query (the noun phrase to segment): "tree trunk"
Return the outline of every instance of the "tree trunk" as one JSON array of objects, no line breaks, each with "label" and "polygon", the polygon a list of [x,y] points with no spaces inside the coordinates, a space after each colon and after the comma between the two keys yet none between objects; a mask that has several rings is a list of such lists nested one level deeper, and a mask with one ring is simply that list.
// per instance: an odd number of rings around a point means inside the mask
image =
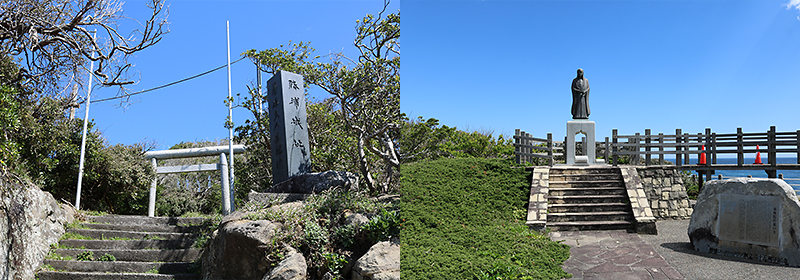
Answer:
[{"label": "tree trunk", "polygon": [[375,192],[375,184],[373,179],[369,171],[368,162],[365,151],[365,136],[363,132],[360,132],[358,138],[357,147],[359,159],[359,167],[361,172],[365,179],[364,182],[369,190],[371,192]]}]

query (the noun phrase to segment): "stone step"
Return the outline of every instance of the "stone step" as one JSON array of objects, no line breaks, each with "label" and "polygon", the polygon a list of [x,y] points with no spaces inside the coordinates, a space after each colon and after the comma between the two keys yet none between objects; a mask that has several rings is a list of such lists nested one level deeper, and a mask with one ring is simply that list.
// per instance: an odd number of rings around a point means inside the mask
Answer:
[{"label": "stone step", "polygon": [[78,254],[88,251],[92,251],[95,258],[99,258],[105,254],[113,255],[117,261],[155,262],[193,262],[200,258],[201,253],[201,249],[157,249],[149,250],[145,249],[129,250],[97,249],[54,249],[54,253],[63,257],[70,257],[75,260]]},{"label": "stone step", "polygon": [[83,279],[102,280],[171,280],[198,280],[203,278],[200,275],[194,274],[162,274],[140,273],[116,273],[94,272],[70,272],[48,271],[42,271],[37,274],[37,278],[40,280],[79,280]]},{"label": "stone step", "polygon": [[66,231],[85,236],[94,239],[102,239],[121,238],[141,240],[144,239],[183,239],[196,237],[198,235],[191,233],[181,233],[159,232],[150,232],[128,231],[93,229],[77,229],[73,228]]},{"label": "stone step", "polygon": [[622,180],[621,174],[618,173],[614,174],[559,174],[555,175],[551,174],[549,176],[549,181],[573,181],[596,180]]},{"label": "stone step", "polygon": [[199,262],[195,264],[188,262],[139,262],[117,261],[85,261],[63,260],[52,260],[46,259],[44,263],[51,266],[56,270],[61,271],[86,272],[130,273],[145,273],[156,270],[160,274],[193,274],[189,271],[193,269],[199,272],[200,268]]},{"label": "stone step", "polygon": [[554,231],[571,231],[594,230],[609,230],[626,229],[630,230],[634,229],[634,223],[629,221],[578,221],[574,222],[547,222],[546,227]]},{"label": "stone step", "polygon": [[634,218],[630,212],[626,211],[611,211],[607,212],[571,212],[559,213],[547,213],[547,222],[560,222],[583,221],[633,221]]},{"label": "stone step", "polygon": [[592,212],[615,211],[630,211],[630,204],[623,202],[617,202],[613,203],[582,203],[560,204],[548,204],[548,213],[583,212]]},{"label": "stone step", "polygon": [[180,239],[158,240],[79,240],[65,239],[58,241],[60,245],[72,248],[99,249],[129,250],[138,249],[183,249],[191,247],[194,243],[194,239]]},{"label": "stone step", "polygon": [[549,181],[549,187],[562,188],[572,187],[573,188],[600,187],[613,187],[624,188],[624,182],[620,180],[586,180],[584,181]]},{"label": "stone step", "polygon": [[627,194],[626,188],[614,187],[597,187],[575,188],[558,188],[550,187],[548,195],[553,196],[563,196],[586,195],[622,195]]},{"label": "stone step", "polygon": [[159,232],[182,233],[195,233],[201,230],[201,227],[197,226],[187,226],[165,225],[127,225],[107,224],[85,223],[81,223],[80,226],[89,229],[110,230],[125,231],[148,232]]},{"label": "stone step", "polygon": [[619,174],[618,169],[611,167],[580,167],[574,166],[572,167],[564,168],[556,167],[550,168],[550,175],[571,175],[578,174],[576,175],[591,174]]},{"label": "stone step", "polygon": [[598,203],[625,203],[629,201],[627,195],[575,195],[573,196],[548,196],[548,204],[575,204]]},{"label": "stone step", "polygon": [[88,216],[88,218],[91,222],[103,224],[126,225],[137,225],[150,226],[154,225],[161,226],[175,225],[182,226],[202,225],[207,219],[198,217],[152,217],[128,215],[106,215],[104,216]]}]

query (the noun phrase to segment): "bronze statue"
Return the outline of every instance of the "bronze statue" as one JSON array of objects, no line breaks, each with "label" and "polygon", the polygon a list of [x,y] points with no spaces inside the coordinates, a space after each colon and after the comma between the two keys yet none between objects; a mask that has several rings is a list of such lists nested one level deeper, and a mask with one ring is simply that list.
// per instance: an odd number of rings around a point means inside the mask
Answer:
[{"label": "bronze statue", "polygon": [[577,69],[577,77],[573,80],[571,88],[572,92],[573,101],[571,111],[573,119],[588,119],[590,112],[588,100],[590,88],[589,86],[588,79],[584,78],[584,71],[581,69]]}]

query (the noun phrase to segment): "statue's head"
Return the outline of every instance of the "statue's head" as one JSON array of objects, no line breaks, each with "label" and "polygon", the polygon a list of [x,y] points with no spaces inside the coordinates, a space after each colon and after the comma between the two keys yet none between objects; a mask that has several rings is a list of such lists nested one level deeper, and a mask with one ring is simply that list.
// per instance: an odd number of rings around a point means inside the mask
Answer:
[{"label": "statue's head", "polygon": [[577,78],[583,78],[584,74],[584,73],[583,69],[579,68],[577,71]]}]

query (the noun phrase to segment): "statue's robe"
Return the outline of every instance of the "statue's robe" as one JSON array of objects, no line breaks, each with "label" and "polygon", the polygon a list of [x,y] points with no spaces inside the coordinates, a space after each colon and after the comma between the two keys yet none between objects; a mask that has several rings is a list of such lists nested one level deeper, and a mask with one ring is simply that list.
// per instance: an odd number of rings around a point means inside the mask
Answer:
[{"label": "statue's robe", "polygon": [[588,79],[581,77],[577,77],[573,80],[571,89],[572,91],[573,101],[571,111],[574,119],[588,119],[590,112],[588,101],[590,88],[589,86]]}]

